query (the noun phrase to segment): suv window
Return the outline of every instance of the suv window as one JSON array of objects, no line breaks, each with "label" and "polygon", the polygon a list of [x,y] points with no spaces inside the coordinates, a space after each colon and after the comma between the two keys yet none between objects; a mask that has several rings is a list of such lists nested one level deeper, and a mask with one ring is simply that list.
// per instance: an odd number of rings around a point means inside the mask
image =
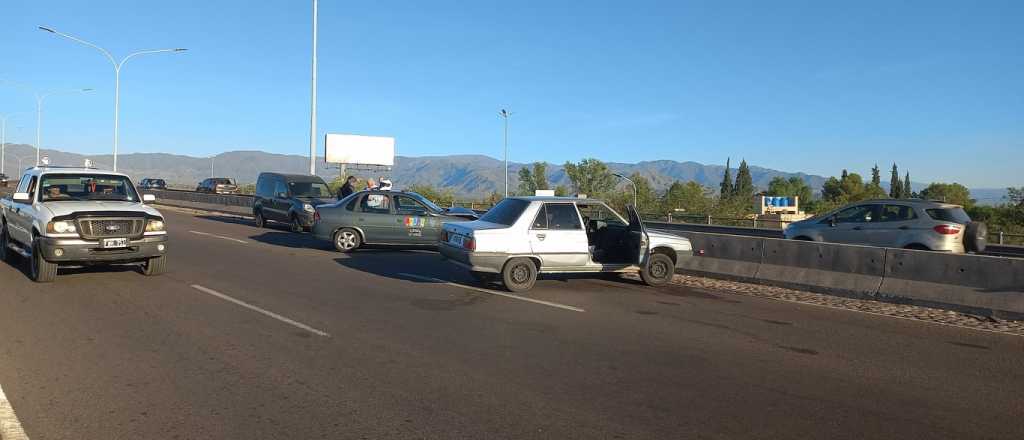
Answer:
[{"label": "suv window", "polygon": [[909,221],[917,218],[917,214],[912,207],[904,205],[893,205],[887,204],[882,206],[881,212],[877,221],[884,222]]},{"label": "suv window", "polygon": [[879,205],[860,205],[841,210],[835,215],[837,223],[864,223],[876,220],[879,217],[875,214]]},{"label": "suv window", "polygon": [[281,194],[285,194],[287,197],[288,191],[287,186],[282,182],[278,180],[274,180],[274,188],[273,197],[277,197]]},{"label": "suv window", "polygon": [[427,207],[418,201],[411,197],[402,195],[396,195],[393,197],[397,214],[408,215],[426,215],[428,211]]},{"label": "suv window", "polygon": [[383,194],[369,194],[362,198],[360,205],[361,212],[383,214],[390,214],[390,198]]},{"label": "suv window", "polygon": [[574,205],[570,203],[561,203],[559,204],[546,204],[541,207],[535,220],[533,225],[533,229],[570,230],[577,230],[581,229],[579,218],[578,214]]},{"label": "suv window", "polygon": [[529,204],[527,200],[505,198],[496,205],[485,213],[480,219],[482,221],[509,226],[515,223]]},{"label": "suv window", "polygon": [[961,207],[955,207],[953,208],[940,208],[926,209],[924,212],[934,220],[965,224],[972,222],[969,216]]}]

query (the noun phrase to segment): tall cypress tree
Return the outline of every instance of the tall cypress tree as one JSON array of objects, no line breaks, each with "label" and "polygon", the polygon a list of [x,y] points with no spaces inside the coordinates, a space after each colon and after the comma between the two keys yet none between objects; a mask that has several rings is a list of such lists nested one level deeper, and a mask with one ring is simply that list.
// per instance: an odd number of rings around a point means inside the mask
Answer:
[{"label": "tall cypress tree", "polygon": [[877,164],[875,164],[875,165],[872,169],[872,175],[871,184],[876,187],[880,187],[880,170]]},{"label": "tall cypress tree", "polygon": [[736,178],[736,182],[733,188],[733,196],[743,199],[748,199],[754,196],[755,189],[752,180],[752,176],[749,167],[745,160],[742,160],[737,172]]},{"label": "tall cypress tree", "polygon": [[725,199],[729,198],[734,194],[733,185],[730,168],[730,162],[731,158],[727,158],[727,162],[723,179],[720,186],[720,198]]},{"label": "tall cypress tree", "polygon": [[903,185],[900,179],[897,165],[894,162],[892,169],[891,175],[890,190],[889,194],[891,198],[898,199],[903,197]]},{"label": "tall cypress tree", "polygon": [[903,196],[907,198],[913,197],[913,193],[911,184],[910,179],[909,172],[908,170],[905,177],[903,182],[904,186],[903,191]]}]

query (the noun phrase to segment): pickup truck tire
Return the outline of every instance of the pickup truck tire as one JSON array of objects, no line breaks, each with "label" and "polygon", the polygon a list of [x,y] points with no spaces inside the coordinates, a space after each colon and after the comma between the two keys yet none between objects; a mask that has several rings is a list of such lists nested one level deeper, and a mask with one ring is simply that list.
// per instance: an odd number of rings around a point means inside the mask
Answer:
[{"label": "pickup truck tire", "polygon": [[538,271],[534,262],[527,258],[513,258],[506,263],[502,270],[501,274],[503,283],[506,289],[512,292],[522,292],[530,290],[536,282]]},{"label": "pickup truck tire", "polygon": [[648,260],[647,264],[640,273],[642,279],[645,284],[656,287],[665,285],[671,280],[674,274],[674,265],[672,260],[668,255],[657,253],[653,253]]},{"label": "pickup truck tire", "polygon": [[0,261],[7,262],[12,255],[9,248],[9,239],[7,235],[6,224],[0,224]]},{"label": "pickup truck tire", "polygon": [[33,245],[31,258],[29,263],[30,277],[33,281],[40,283],[49,283],[55,280],[57,273],[58,265],[45,260],[42,255],[42,251],[37,241],[34,241]]},{"label": "pickup truck tire", "polygon": [[142,273],[147,276],[157,276],[162,274],[166,271],[167,261],[167,257],[165,256],[153,257],[144,262],[142,266]]}]

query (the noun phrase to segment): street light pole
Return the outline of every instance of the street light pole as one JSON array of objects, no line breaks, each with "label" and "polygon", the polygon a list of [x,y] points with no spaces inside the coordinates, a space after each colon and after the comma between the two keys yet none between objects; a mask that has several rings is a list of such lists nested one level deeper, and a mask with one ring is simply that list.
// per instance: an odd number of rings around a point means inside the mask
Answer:
[{"label": "street light pole", "polygon": [[504,122],[504,194],[506,198],[509,196],[509,183],[508,150],[508,119],[513,113],[503,109],[499,112],[499,116],[503,118]]},{"label": "street light pole", "polygon": [[637,185],[630,179],[621,174],[617,173],[613,173],[614,176],[625,180],[631,184],[633,188],[634,200],[634,208],[639,211],[638,202],[638,194]]},{"label": "street light pole", "polygon": [[183,48],[154,49],[150,50],[141,50],[127,55],[118,62],[108,51],[97,45],[66,33],[59,32],[51,28],[39,26],[39,29],[71,40],[94,48],[100,51],[111,63],[115,72],[114,120],[113,149],[113,171],[117,172],[117,166],[119,139],[119,80],[121,68],[131,58],[140,55],[167,52],[180,52],[188,50]]},{"label": "street light pole", "polygon": [[47,97],[55,94],[72,93],[83,93],[91,91],[91,88],[86,88],[84,89],[44,93],[43,94],[37,93],[35,95],[37,104],[36,145],[36,166],[38,166],[40,162],[41,138],[41,127],[43,103]]},{"label": "street light pole", "polygon": [[310,175],[316,175],[316,170],[315,162],[317,139],[317,130],[316,126],[317,122],[317,53],[318,31],[318,0],[313,0],[312,5],[312,53],[311,76],[311,104],[310,127],[310,158],[309,171]]}]

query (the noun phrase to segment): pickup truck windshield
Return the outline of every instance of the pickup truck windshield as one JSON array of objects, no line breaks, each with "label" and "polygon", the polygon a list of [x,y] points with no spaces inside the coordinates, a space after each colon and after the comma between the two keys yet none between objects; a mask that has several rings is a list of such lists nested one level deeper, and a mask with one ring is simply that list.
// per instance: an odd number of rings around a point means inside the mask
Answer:
[{"label": "pickup truck windshield", "polygon": [[40,183],[39,202],[64,201],[85,201],[89,200],[122,201],[134,202],[139,200],[134,188],[129,179],[123,176],[96,174],[44,174]]}]

